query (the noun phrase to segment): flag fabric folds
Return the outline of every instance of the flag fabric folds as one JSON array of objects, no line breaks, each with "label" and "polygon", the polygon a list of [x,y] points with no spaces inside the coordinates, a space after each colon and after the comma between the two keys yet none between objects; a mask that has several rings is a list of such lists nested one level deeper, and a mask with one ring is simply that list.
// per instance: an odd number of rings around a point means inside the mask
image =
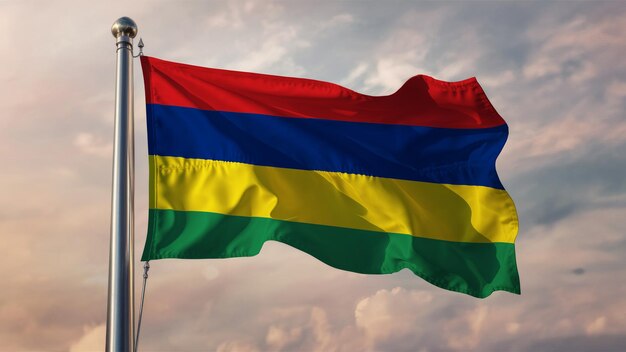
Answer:
[{"label": "flag fabric folds", "polygon": [[495,162],[507,138],[509,128],[490,103],[476,79],[447,83],[421,74],[408,80],[396,93],[386,96],[368,96],[328,82],[198,67],[141,56],[146,90],[150,185],[149,229],[142,260],[173,258],[221,258],[257,255],[266,241],[273,240],[293,246],[334,267],[350,271],[369,274],[393,273],[406,268],[436,286],[482,298],[498,290],[520,293],[514,243],[519,228],[515,206],[496,174]]}]

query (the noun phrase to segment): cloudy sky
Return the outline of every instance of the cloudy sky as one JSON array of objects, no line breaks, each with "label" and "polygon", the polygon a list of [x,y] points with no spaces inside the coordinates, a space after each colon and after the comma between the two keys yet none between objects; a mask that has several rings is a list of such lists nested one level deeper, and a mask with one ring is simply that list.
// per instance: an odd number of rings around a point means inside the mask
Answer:
[{"label": "cloudy sky", "polygon": [[[512,131],[497,165],[501,178],[517,205],[521,222],[517,245],[522,296],[499,292],[483,300],[438,289],[406,270],[392,275],[370,276],[336,270],[297,250],[276,242],[267,243],[258,257],[220,260],[164,260],[152,262],[140,346],[143,351],[445,351],[468,350],[495,351],[626,350],[626,39],[626,2],[512,2],[430,3],[394,1],[289,1],[173,1],[0,1],[0,107],[0,159],[2,163],[0,209],[0,351],[102,351],[106,313],[114,93],[115,47],[109,26],[124,14],[137,21],[147,55],[198,65],[329,80],[367,94],[390,94],[412,75],[423,73],[449,81],[476,76]],[[138,60],[135,64],[137,169],[136,226],[136,257],[144,247],[147,217],[147,157],[143,84]]]}]

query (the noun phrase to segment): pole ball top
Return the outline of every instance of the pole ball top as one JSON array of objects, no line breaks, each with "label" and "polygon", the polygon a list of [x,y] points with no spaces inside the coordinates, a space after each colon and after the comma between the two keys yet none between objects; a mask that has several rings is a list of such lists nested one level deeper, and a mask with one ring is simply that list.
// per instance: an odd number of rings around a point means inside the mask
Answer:
[{"label": "pole ball top", "polygon": [[127,36],[131,38],[135,37],[138,31],[137,25],[131,18],[127,17],[122,17],[117,19],[112,26],[111,31],[114,37],[117,38],[121,36]]}]

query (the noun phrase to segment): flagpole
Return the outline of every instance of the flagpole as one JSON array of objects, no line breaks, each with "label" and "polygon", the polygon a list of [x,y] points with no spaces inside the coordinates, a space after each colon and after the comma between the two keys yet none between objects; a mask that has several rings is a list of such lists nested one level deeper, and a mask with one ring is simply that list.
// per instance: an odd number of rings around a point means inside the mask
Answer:
[{"label": "flagpole", "polygon": [[116,39],[117,55],[114,136],[111,225],[107,318],[106,351],[111,352],[117,351],[132,352],[134,348],[134,282],[133,278],[134,268],[134,133],[133,76],[133,46],[132,41],[138,30],[134,21],[127,17],[121,17],[112,25],[111,32]]}]

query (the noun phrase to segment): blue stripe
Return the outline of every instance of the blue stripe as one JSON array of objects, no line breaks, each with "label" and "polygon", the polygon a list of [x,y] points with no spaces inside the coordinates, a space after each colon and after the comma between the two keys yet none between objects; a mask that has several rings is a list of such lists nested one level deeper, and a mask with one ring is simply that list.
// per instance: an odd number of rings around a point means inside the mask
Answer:
[{"label": "blue stripe", "polygon": [[482,129],[455,129],[369,123],[360,123],[304,118],[288,118],[265,115],[202,110],[154,104],[148,104],[149,154],[154,155],[221,160],[277,167],[352,173],[391,178],[440,183],[485,186],[502,189],[495,167],[495,160],[502,149],[508,134],[508,125]]}]

